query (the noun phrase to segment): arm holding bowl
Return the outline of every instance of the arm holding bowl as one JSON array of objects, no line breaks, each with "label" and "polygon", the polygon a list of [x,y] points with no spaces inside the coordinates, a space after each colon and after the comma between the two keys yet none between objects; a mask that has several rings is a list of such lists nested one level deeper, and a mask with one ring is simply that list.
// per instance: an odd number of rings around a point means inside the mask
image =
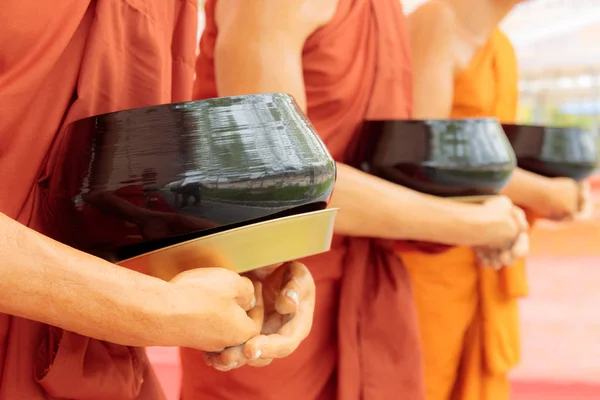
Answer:
[{"label": "arm holding bowl", "polygon": [[[446,3],[438,1],[431,1],[418,9],[409,16],[409,29],[414,70],[418,72],[413,74],[414,100],[414,119],[450,119],[454,94],[454,80],[457,75],[470,61],[478,49],[477,45],[467,39],[460,32],[456,15]],[[548,178],[517,168],[503,192],[516,204],[525,208],[537,215],[546,218],[559,219],[572,218],[581,212],[587,214],[590,207],[589,187],[585,184],[580,185],[568,178]]]},{"label": "arm holding bowl", "polygon": [[[426,195],[372,176],[338,162],[338,177],[329,207],[340,208],[335,227],[336,232],[344,235],[393,239],[419,240],[456,245],[503,247],[519,235],[522,220],[515,216],[515,209],[504,200],[494,201],[481,205],[463,204]],[[337,1],[307,0],[287,1],[288,8],[279,7],[272,1],[247,2],[242,0],[217,2],[216,19],[219,30],[215,52],[215,70],[218,94],[224,96],[270,92],[282,92],[291,94],[305,113],[307,108],[302,65],[302,50],[308,37],[332,18]]]},{"label": "arm holding bowl", "polygon": [[41,322],[97,339],[130,346],[183,346],[212,351],[241,344],[259,333],[262,320],[262,309],[253,306],[261,296],[259,284],[255,289],[250,280],[225,269],[198,269],[185,272],[168,282],[132,271],[61,244],[30,229],[0,213],[0,259],[2,263],[0,270],[0,312]]}]

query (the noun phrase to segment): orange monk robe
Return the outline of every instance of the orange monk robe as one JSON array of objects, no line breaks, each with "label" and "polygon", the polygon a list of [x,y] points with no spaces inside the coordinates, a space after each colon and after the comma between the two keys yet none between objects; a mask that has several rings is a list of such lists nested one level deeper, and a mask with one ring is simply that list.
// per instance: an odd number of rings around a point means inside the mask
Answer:
[{"label": "orange monk robe", "polygon": [[[291,356],[275,361],[266,368],[245,367],[224,374],[206,366],[199,352],[183,348],[181,353],[183,370],[182,399],[231,400],[334,400],[420,400],[424,398],[421,358],[416,317],[408,275],[389,242],[336,236],[330,252],[303,260],[310,269],[316,281],[317,297],[314,324],[310,335]],[[347,158],[350,144],[365,118],[405,118],[410,116],[411,82],[408,45],[403,14],[399,0],[340,0],[336,13],[332,21],[309,38],[303,50],[303,65],[309,117],[335,159],[341,161]],[[215,0],[207,0],[206,5],[206,27],[201,40],[194,97],[202,99],[217,96],[214,66],[215,42],[218,34],[214,18]]]},{"label": "orange monk robe", "polygon": [[[106,0],[98,1],[63,1],[5,0],[0,9],[0,126],[0,212],[38,231],[60,240],[69,236],[57,231],[61,218],[46,199],[51,198],[48,187],[51,179],[57,146],[61,139],[62,127],[76,119],[123,109],[191,99],[198,10],[195,1],[165,0],[154,2]],[[54,398],[97,400],[159,400],[165,398],[143,349],[125,347],[87,338],[58,328],[0,313],[0,400],[38,400]]]},{"label": "orange monk robe", "polygon": [[[405,249],[400,253],[412,279],[422,338],[426,377],[427,400],[507,400],[509,396],[507,373],[520,359],[520,349],[518,331],[517,298],[527,293],[524,271],[524,262],[520,261],[497,272],[492,269],[478,267],[472,249],[465,247],[456,247],[435,254]],[[476,53],[470,65],[455,79],[452,117],[496,117],[505,122],[512,122],[516,119],[517,97],[517,64],[514,51],[509,41],[500,31],[496,30],[485,45]]]}]

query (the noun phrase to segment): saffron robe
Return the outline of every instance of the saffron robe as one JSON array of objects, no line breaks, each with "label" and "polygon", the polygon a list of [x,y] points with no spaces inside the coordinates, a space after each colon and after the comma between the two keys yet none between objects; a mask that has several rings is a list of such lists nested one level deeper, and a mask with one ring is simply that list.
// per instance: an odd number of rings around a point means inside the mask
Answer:
[{"label": "saffron robe", "polygon": [[[452,247],[430,253],[416,246],[411,249],[403,245],[400,253],[412,279],[422,340],[427,396],[427,400],[509,400],[507,372],[519,362],[520,354],[517,306],[517,299],[528,294],[523,259],[498,271],[478,266],[472,249],[465,247]],[[455,78],[452,118],[483,117],[495,117],[504,122],[511,123],[516,119],[518,92],[517,62],[514,51],[507,37],[496,29],[485,45],[478,49],[469,66]]]},{"label": "saffron robe", "polygon": [[[200,353],[185,348],[181,352],[183,371],[182,400],[208,399],[291,400],[340,399],[345,400],[390,400],[394,399],[421,400],[424,395],[420,347],[413,299],[409,279],[405,269],[388,241],[335,236],[330,252],[303,260],[311,271],[316,281],[317,297],[313,328],[309,336],[291,356],[275,361],[266,368],[243,368],[224,373],[206,367]],[[410,117],[411,80],[408,44],[403,13],[399,0],[340,0],[335,16],[329,24],[315,32],[306,42],[303,53],[303,68],[309,118],[337,161],[345,161],[351,151],[351,145],[364,119],[393,119]],[[206,5],[206,27],[201,40],[194,97],[198,100],[218,96],[215,82],[214,53],[218,33],[214,16],[216,0],[207,0]]]},{"label": "saffron robe", "polygon": [[[51,2],[28,0],[5,0],[0,8],[0,172],[0,212],[44,234],[60,240],[61,236],[54,228],[62,216],[53,214],[52,205],[46,202],[57,149],[64,126],[77,119],[124,109],[191,99],[198,13],[197,2],[190,0],[163,0],[156,2],[137,0],[87,0]],[[74,400],[161,400],[165,397],[143,349],[126,347],[92,339],[54,327],[0,313],[0,400],[34,400],[66,398]]]}]

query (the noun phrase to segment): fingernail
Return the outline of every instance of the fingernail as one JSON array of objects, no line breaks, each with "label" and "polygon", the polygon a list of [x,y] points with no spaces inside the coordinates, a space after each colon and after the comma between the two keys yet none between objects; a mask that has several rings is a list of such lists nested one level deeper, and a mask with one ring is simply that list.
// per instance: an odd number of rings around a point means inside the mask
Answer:
[{"label": "fingernail", "polygon": [[256,304],[256,297],[253,297],[250,304],[250,308],[254,308]]},{"label": "fingernail", "polygon": [[299,297],[297,293],[293,290],[289,290],[286,292],[286,296],[292,300],[296,305],[297,306],[299,306]]},{"label": "fingernail", "polygon": [[251,359],[251,360],[255,360],[259,359],[262,354],[262,351],[260,350],[256,350],[252,358]]},{"label": "fingernail", "polygon": [[237,367],[239,363],[236,361],[234,361],[228,365],[224,365],[216,363],[217,364],[213,364],[213,367],[218,370],[224,372],[226,372],[233,368]]}]

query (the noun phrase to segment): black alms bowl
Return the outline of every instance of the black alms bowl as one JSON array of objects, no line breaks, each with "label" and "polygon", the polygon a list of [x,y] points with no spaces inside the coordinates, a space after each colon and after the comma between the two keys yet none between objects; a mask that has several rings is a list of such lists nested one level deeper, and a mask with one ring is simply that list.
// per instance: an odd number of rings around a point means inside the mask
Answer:
[{"label": "black alms bowl", "polygon": [[567,177],[579,181],[585,179],[595,171],[598,165],[598,137],[588,130],[572,127],[554,127],[523,125],[514,125],[504,124],[503,127],[516,155],[519,167],[538,174],[549,177]]},{"label": "black alms bowl", "polygon": [[446,197],[494,195],[498,193],[507,183],[516,165],[515,155],[499,123],[494,119],[463,119],[459,120],[405,120],[371,121],[366,122],[357,142],[354,164],[366,172],[424,193]]},{"label": "black alms bowl", "polygon": [[54,169],[50,180],[47,204],[70,244],[89,252],[105,256],[117,261],[209,234],[279,217],[324,209],[332,191],[336,174],[335,163],[307,119],[290,96],[283,94],[261,94],[161,105],[115,112],[80,120],[68,126],[58,150]]}]

